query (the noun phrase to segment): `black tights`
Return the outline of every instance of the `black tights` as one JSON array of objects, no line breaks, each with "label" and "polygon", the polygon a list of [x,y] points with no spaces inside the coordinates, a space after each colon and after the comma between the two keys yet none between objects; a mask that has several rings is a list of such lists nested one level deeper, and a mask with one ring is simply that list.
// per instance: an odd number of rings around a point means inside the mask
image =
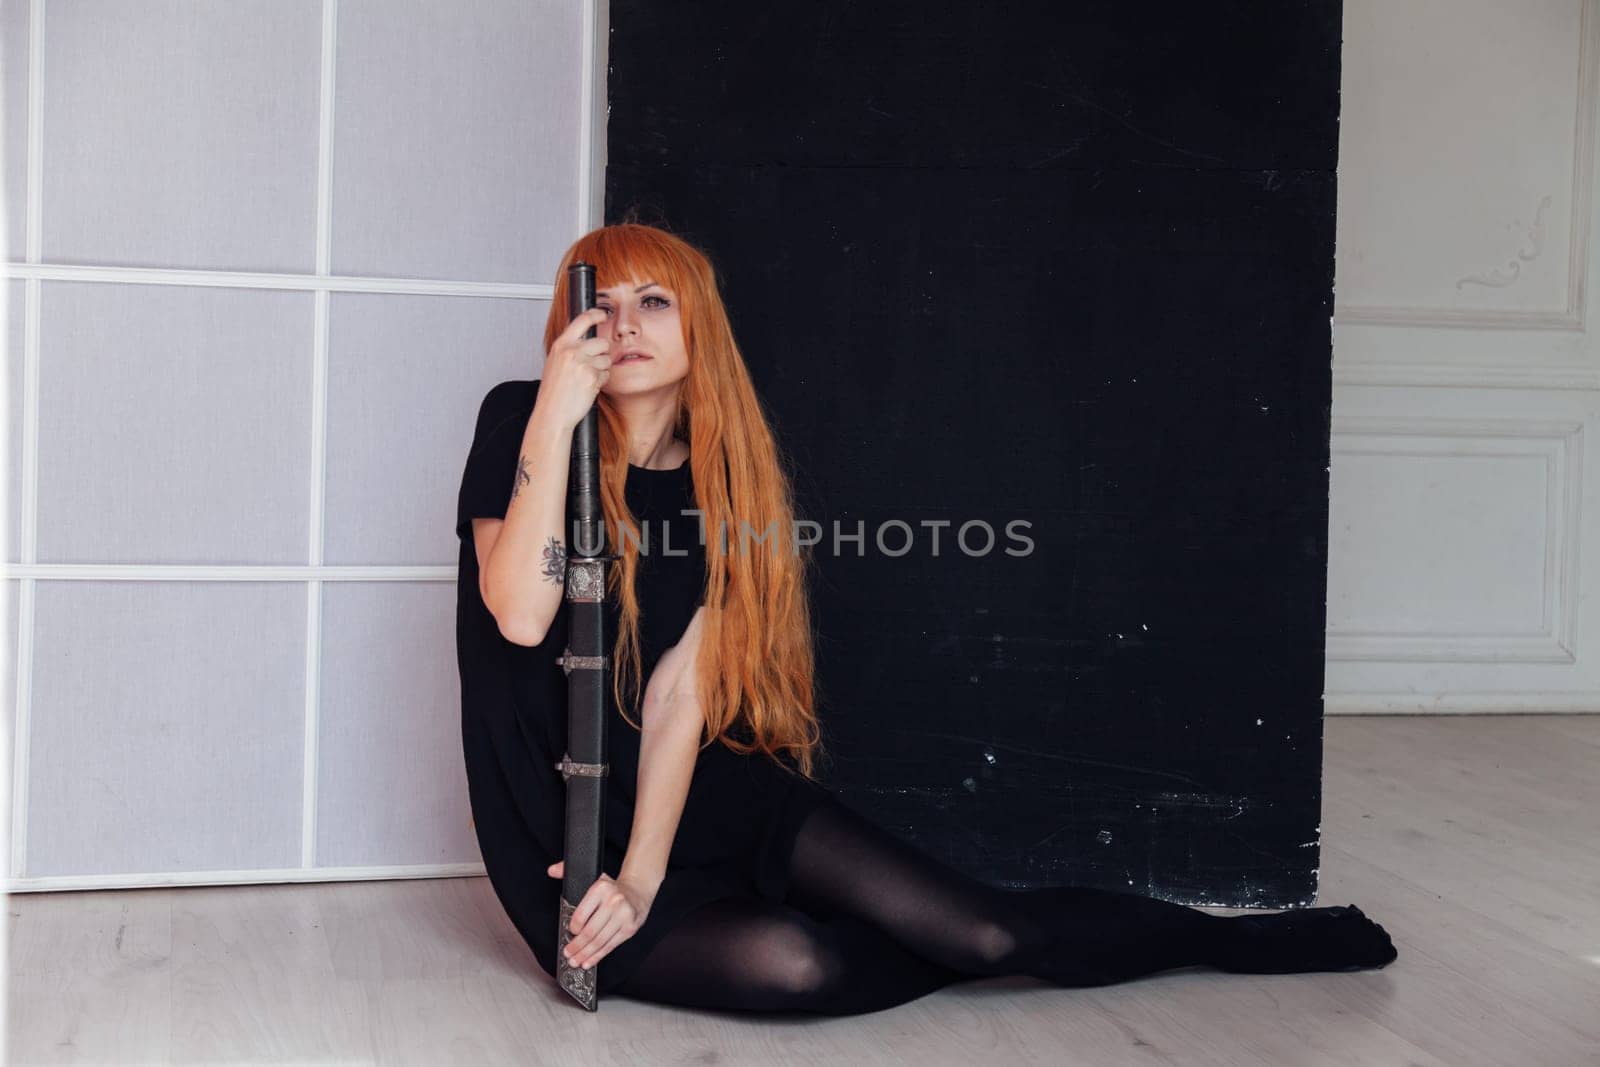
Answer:
[{"label": "black tights", "polygon": [[1196,963],[1255,973],[1315,970],[1347,970],[1387,963],[1395,955],[1386,933],[1354,908],[1321,908],[1258,916],[1223,917],[1150,897],[1085,887],[1059,886],[1018,891],[989,886],[927,855],[830,797],[808,816],[794,841],[789,899],[780,905],[754,896],[714,901],[694,910],[658,943],[616,992],[639,999],[704,1008],[850,1015],[896,1006],[963,979],[1004,975],[1029,975],[1063,986],[1098,986]]}]

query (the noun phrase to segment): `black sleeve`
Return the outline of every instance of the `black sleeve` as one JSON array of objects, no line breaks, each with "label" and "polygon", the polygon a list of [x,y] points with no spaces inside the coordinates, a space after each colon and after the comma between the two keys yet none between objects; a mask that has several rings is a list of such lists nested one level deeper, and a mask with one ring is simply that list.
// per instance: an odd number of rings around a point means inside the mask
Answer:
[{"label": "black sleeve", "polygon": [[521,445],[537,393],[538,381],[511,380],[500,383],[490,389],[481,403],[471,448],[467,457],[459,491],[456,530],[459,538],[470,540],[472,533],[471,520],[478,517],[504,518],[508,506]]}]

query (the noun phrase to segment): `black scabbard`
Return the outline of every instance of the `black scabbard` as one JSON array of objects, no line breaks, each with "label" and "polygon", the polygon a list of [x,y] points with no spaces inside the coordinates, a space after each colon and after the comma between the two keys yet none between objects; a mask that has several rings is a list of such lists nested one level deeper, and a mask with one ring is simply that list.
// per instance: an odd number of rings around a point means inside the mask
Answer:
[{"label": "black scabbard", "polygon": [[[572,936],[570,926],[573,911],[601,873],[607,760],[607,696],[611,684],[610,643],[605,617],[606,575],[607,543],[600,489],[598,407],[592,407],[574,431],[567,495],[569,547],[566,561],[565,602],[568,618],[568,644],[558,662],[566,673],[568,688],[568,749],[562,761],[556,764],[566,783],[564,864],[556,958],[558,985],[591,1012],[598,1009],[597,964],[589,971],[568,963],[564,951]],[[596,305],[596,283],[594,266],[580,262],[568,267],[569,319]]]}]

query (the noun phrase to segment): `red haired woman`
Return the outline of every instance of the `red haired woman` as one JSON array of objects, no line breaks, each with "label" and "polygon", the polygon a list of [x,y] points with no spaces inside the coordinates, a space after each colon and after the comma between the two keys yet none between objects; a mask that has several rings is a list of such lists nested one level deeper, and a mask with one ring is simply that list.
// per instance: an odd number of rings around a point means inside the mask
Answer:
[{"label": "red haired woman", "polygon": [[[604,513],[618,564],[608,569],[616,643],[603,872],[572,915],[571,959],[597,970],[598,991],[705,1008],[851,1014],[888,1008],[968,977],[1025,974],[1064,986],[1102,985],[1196,963],[1239,973],[1342,970],[1385,965],[1397,955],[1385,931],[1352,906],[1226,917],[1135,894],[1070,885],[1016,891],[989,886],[937,861],[855,813],[812,780],[822,740],[815,708],[805,552],[796,545],[791,481],[733,336],[708,258],[681,238],[656,228],[628,222],[587,233],[564,256],[546,325],[543,379],[499,383],[483,399],[457,505],[461,544],[457,634],[464,746],[473,818],[487,872],[503,906],[545,970],[554,975],[565,797],[556,763],[566,750],[566,679],[553,660],[564,646],[565,505],[572,430],[598,400]],[[567,322],[566,266],[580,260],[596,265],[599,307]]]}]

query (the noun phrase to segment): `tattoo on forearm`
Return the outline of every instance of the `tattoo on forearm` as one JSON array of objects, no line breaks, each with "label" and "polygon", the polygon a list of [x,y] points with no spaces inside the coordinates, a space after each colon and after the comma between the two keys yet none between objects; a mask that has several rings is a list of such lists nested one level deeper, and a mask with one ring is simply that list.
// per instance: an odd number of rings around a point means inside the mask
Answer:
[{"label": "tattoo on forearm", "polygon": [[543,562],[541,570],[546,579],[552,584],[563,585],[565,580],[567,551],[565,547],[559,539],[551,537],[543,550],[542,556]]},{"label": "tattoo on forearm", "polygon": [[517,497],[522,487],[528,484],[531,479],[526,464],[526,457],[519,456],[518,463],[511,492],[510,499],[514,501]]}]

